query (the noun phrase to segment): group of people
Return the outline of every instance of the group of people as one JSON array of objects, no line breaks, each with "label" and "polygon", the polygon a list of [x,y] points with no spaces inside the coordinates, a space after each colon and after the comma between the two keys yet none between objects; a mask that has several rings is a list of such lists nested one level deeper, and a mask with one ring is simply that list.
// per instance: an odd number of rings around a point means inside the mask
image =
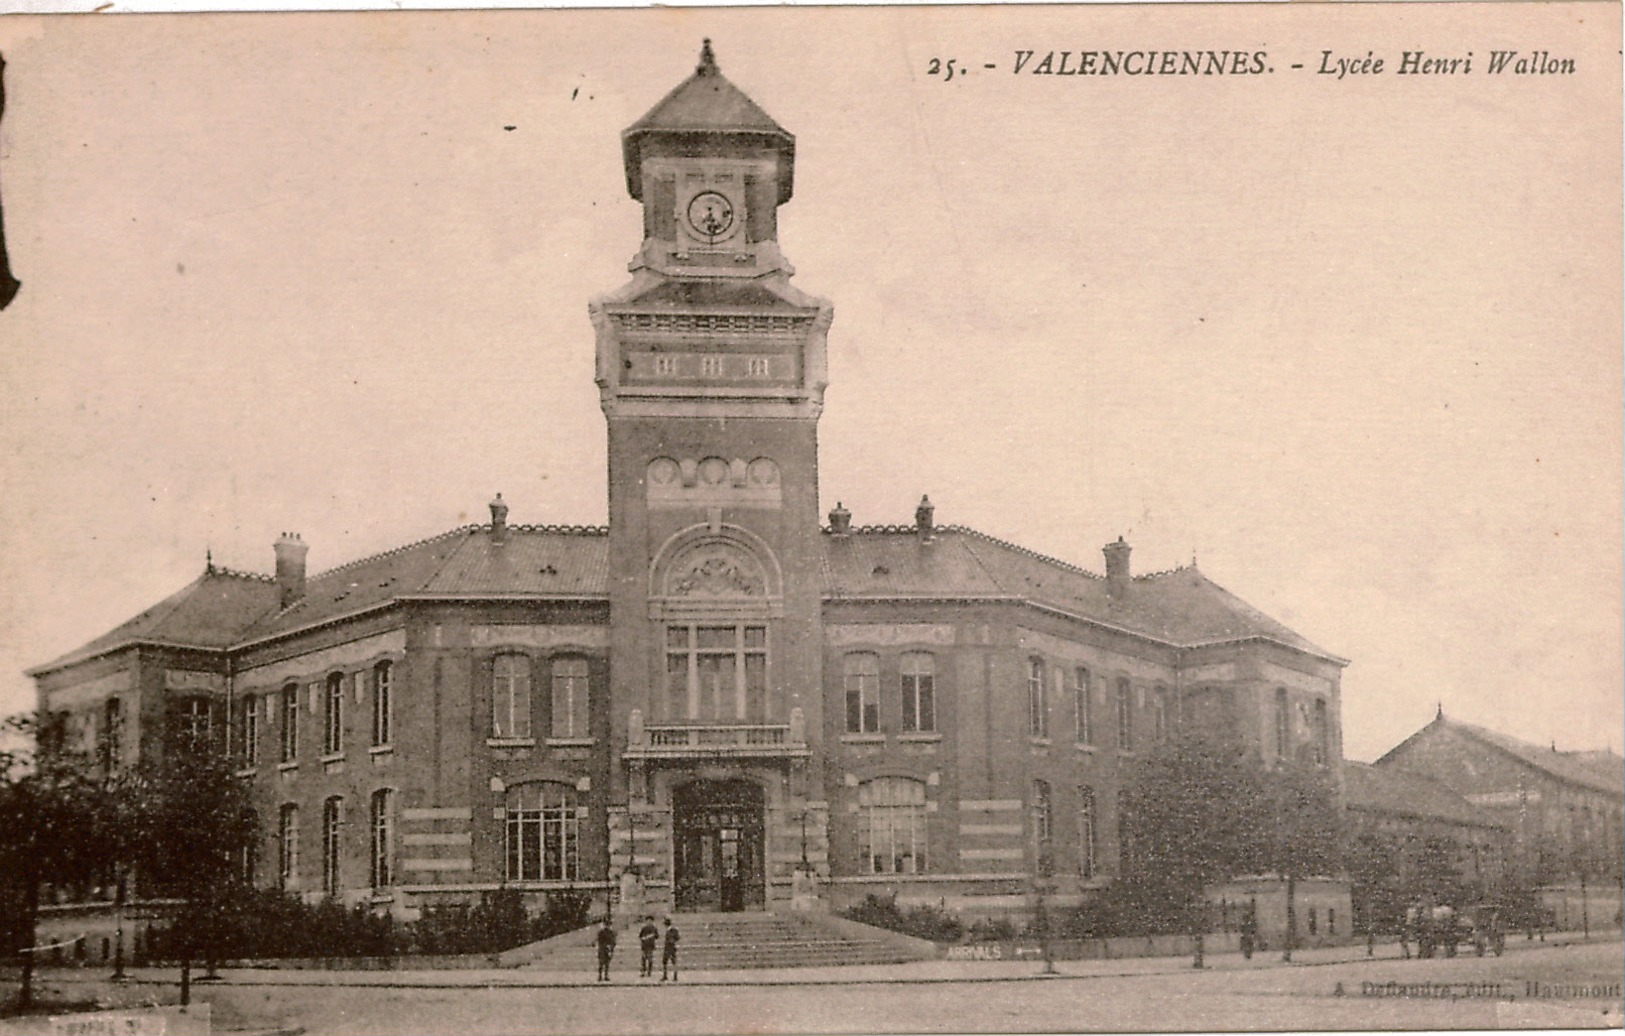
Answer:
[{"label": "group of people", "polygon": [[[640,977],[652,978],[655,949],[661,947],[661,981],[678,981],[678,948],[682,934],[669,917],[664,919],[664,933],[655,925],[653,916],[645,916],[638,935],[640,951]],[[605,917],[596,936],[598,974],[597,981],[610,981],[610,965],[616,947],[617,935],[610,919]]]}]

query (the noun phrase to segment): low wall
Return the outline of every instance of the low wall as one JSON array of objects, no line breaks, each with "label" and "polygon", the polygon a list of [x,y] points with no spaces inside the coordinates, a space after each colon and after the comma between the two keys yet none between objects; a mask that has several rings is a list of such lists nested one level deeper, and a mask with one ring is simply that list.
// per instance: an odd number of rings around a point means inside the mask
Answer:
[{"label": "low wall", "polygon": [[[222,969],[370,971],[458,970],[499,967],[497,955],[404,955],[392,957],[353,957],[232,960],[219,963]],[[167,966],[178,966],[177,962],[170,962]],[[194,961],[194,970],[199,966]]]},{"label": "low wall", "polygon": [[[1084,940],[1058,939],[1050,941],[1050,957],[1054,960],[1095,960],[1194,955],[1194,938],[1185,934]],[[1043,949],[1037,939],[1015,939],[1002,941],[959,944],[939,944],[940,955],[947,960],[1042,960]],[[1234,933],[1215,933],[1204,936],[1204,953],[1239,952],[1239,936]]]}]

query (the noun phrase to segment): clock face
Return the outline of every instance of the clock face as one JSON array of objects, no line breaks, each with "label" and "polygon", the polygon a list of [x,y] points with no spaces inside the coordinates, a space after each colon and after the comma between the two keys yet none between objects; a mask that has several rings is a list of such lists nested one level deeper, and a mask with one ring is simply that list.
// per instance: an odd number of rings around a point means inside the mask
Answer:
[{"label": "clock face", "polygon": [[728,236],[734,227],[735,217],[733,205],[727,197],[715,191],[705,191],[695,195],[690,201],[686,211],[686,219],[692,231],[707,243],[714,243]]}]

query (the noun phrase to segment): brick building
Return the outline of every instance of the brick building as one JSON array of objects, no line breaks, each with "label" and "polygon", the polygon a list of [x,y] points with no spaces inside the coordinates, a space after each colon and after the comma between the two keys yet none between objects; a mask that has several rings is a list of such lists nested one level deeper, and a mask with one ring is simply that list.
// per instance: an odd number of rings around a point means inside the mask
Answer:
[{"label": "brick building", "polygon": [[881,889],[986,914],[1022,909],[1035,873],[1053,868],[1064,903],[1118,873],[1118,799],[1131,762],[1181,722],[1228,730],[1254,745],[1264,760],[1307,759],[1335,769],[1341,757],[1340,660],[1252,608],[1192,566],[1135,576],[1126,541],[1105,545],[1101,575],[956,525],[940,525],[923,498],[910,525],[856,526],[843,507],[819,515],[817,443],[832,305],[795,288],[777,239],[778,208],[792,197],[795,139],[719,73],[707,45],[697,71],[622,135],[628,193],[644,207],[644,235],[628,284],[590,304],[609,450],[608,526],[513,524],[499,495],[490,520],[307,576],[305,542],[289,534],[276,543],[274,576],[247,575],[208,565],[193,585],[81,649],[34,671],[41,708],[70,713],[114,765],[162,748],[171,729],[226,738],[252,776],[265,825],[258,880],[410,914],[427,901],[468,899],[487,889],[613,888],[637,865],[625,892],[677,910],[743,910],[788,900],[803,869],[836,905]]},{"label": "brick building", "polygon": [[1563,917],[1583,878],[1595,894],[1612,888],[1612,905],[1602,912],[1611,917],[1617,912],[1625,843],[1625,759],[1608,751],[1558,751],[1555,745],[1540,746],[1491,730],[1444,717],[1442,707],[1434,720],[1377,760],[1378,770],[1422,775],[1447,787],[1503,825],[1511,833],[1507,868],[1513,880],[1548,889],[1547,897]]},{"label": "brick building", "polygon": [[[1501,889],[1511,842],[1509,826],[1490,811],[1477,806],[1438,781],[1419,774],[1352,761],[1343,762],[1344,803],[1354,841],[1368,835],[1372,846],[1382,847],[1384,865],[1391,868],[1396,889],[1419,891],[1460,904],[1479,897],[1493,899]],[[1455,889],[1421,889],[1434,875],[1427,873],[1428,864],[1455,877]],[[1432,862],[1423,858],[1430,852],[1438,857]]]}]

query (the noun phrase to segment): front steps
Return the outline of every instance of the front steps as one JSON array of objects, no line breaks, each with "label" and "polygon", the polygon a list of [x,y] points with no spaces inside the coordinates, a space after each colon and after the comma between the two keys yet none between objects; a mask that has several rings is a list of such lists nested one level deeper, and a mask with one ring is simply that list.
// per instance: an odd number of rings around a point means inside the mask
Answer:
[{"label": "front steps", "polygon": [[[684,970],[815,967],[857,964],[886,964],[926,959],[934,955],[936,949],[929,943],[821,914],[744,912],[713,914],[678,913],[671,918],[681,933],[679,965]],[[589,977],[596,973],[595,926],[510,951],[502,957],[510,965],[554,971],[575,971]],[[616,924],[618,943],[612,967],[615,975],[637,974],[640,953],[637,936],[642,921],[636,918]]]}]

